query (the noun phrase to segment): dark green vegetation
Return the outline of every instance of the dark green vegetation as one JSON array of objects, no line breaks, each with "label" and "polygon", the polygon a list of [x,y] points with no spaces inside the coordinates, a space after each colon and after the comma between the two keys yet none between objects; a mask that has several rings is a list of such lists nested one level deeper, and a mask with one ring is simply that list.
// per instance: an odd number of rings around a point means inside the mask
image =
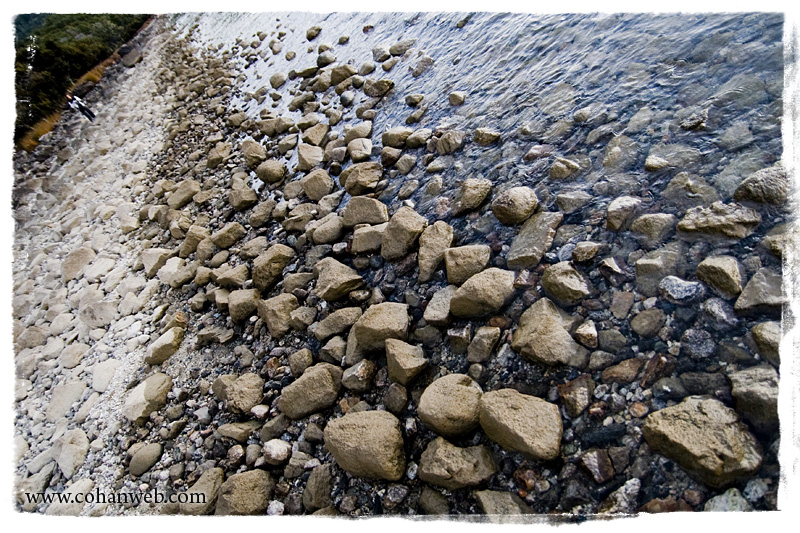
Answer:
[{"label": "dark green vegetation", "polygon": [[80,77],[109,56],[135,33],[147,19],[149,15],[93,14],[40,14],[36,15],[20,15],[15,18],[16,39],[15,80],[17,117],[15,127],[15,140],[19,139],[36,122],[58,110],[65,102],[65,95]]}]

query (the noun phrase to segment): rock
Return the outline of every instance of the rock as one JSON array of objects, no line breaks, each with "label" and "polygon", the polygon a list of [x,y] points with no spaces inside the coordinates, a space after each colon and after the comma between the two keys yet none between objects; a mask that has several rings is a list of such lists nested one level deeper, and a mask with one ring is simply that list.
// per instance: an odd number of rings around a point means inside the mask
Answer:
[{"label": "rock", "polygon": [[781,338],[781,322],[773,321],[759,323],[752,327],[751,332],[759,352],[766,360],[776,365],[780,364],[780,355],[779,350]]},{"label": "rock", "polygon": [[172,380],[168,375],[161,373],[155,373],[146,379],[132,390],[127,397],[123,409],[123,414],[131,421],[137,423],[143,422],[153,412],[159,410],[166,405],[167,395],[172,387]]},{"label": "rock", "polygon": [[762,460],[756,439],[751,435],[734,411],[715,399],[692,396],[675,406],[665,408],[648,415],[643,428],[644,437],[653,451],[674,460],[690,473],[712,487],[718,488],[753,475],[760,465]]},{"label": "rock", "polygon": [[562,364],[579,367],[584,367],[588,360],[588,351],[576,343],[568,331],[557,307],[547,297],[538,300],[520,316],[519,324],[514,333],[511,345],[513,349],[521,355],[531,360],[551,365]]},{"label": "rock", "polygon": [[672,242],[662,247],[647,253],[635,263],[637,290],[646,296],[650,297],[658,295],[658,287],[661,280],[668,275],[680,275],[684,258],[684,249],[680,242]]},{"label": "rock", "polygon": [[312,169],[323,162],[324,151],[321,147],[300,142],[297,147],[298,160],[297,171],[307,171]]},{"label": "rock", "polygon": [[738,241],[752,234],[761,222],[761,217],[755,210],[735,204],[727,204],[720,202],[715,202],[709,207],[699,207],[690,208],[682,220],[678,223],[677,228],[685,238],[694,239],[714,239],[724,242]]},{"label": "rock", "polygon": [[666,316],[662,310],[657,308],[651,308],[643,311],[636,315],[631,321],[631,328],[639,335],[644,338],[651,338],[657,335],[666,322]]},{"label": "rock", "polygon": [[129,470],[132,476],[140,476],[148,471],[160,460],[162,452],[162,446],[158,443],[148,443],[136,451],[130,460]]},{"label": "rock", "polygon": [[282,413],[292,419],[298,419],[331,406],[335,403],[341,386],[342,370],[328,363],[320,363],[307,369],[300,378],[282,389],[278,402],[278,406]]},{"label": "rock", "polygon": [[211,514],[215,507],[220,486],[223,484],[224,472],[222,468],[215,467],[209,469],[202,473],[198,480],[185,492],[188,494],[186,503],[179,503],[179,513],[186,515],[206,515]]},{"label": "rock", "polygon": [[642,203],[640,199],[628,196],[621,196],[610,202],[607,208],[606,219],[606,228],[612,231],[620,231],[627,228],[636,210]]},{"label": "rock", "polygon": [[332,258],[324,258],[314,266],[314,274],[318,277],[314,291],[320,298],[330,302],[335,301],[340,299],[354,290],[358,289],[363,283],[363,279],[351,268],[339,262]]},{"label": "rock", "polygon": [[216,504],[215,515],[250,515],[263,514],[266,509],[275,487],[275,483],[270,474],[263,470],[256,469],[232,475],[220,486]]},{"label": "rock", "polygon": [[441,137],[439,137],[436,144],[438,153],[441,155],[445,155],[450,154],[458,150],[462,145],[465,137],[465,133],[461,131],[451,131],[453,130],[445,132]]},{"label": "rock", "polygon": [[728,299],[736,298],[741,292],[746,278],[745,270],[735,257],[729,256],[715,256],[704,259],[697,267],[696,274],[698,279],[704,282],[715,292],[722,297]]},{"label": "rock", "polygon": [[291,443],[278,439],[272,439],[263,444],[263,455],[267,463],[271,465],[280,465],[286,463],[289,459],[292,453],[292,447]]},{"label": "rock", "polygon": [[478,144],[482,146],[487,146],[499,140],[501,133],[495,130],[488,128],[476,128],[473,135],[473,140]]},{"label": "rock", "polygon": [[493,349],[500,337],[501,331],[499,327],[486,326],[478,328],[473,338],[468,347],[468,361],[474,363],[482,363],[489,360]]},{"label": "rock", "polygon": [[616,365],[611,366],[605,369],[601,374],[601,380],[605,383],[614,383],[625,384],[633,382],[637,377],[646,362],[644,359],[636,358],[631,358],[623,361]]},{"label": "rock", "polygon": [[317,202],[330,193],[333,189],[334,185],[333,181],[326,171],[322,169],[319,169],[311,172],[300,180],[300,184],[306,195],[313,201]]},{"label": "rock", "polygon": [[418,346],[413,346],[401,340],[393,338],[388,338],[385,342],[388,376],[391,381],[399,383],[402,385],[407,385],[428,365],[428,360],[425,356],[424,350]]},{"label": "rock", "polygon": [[313,332],[316,338],[321,342],[330,337],[343,332],[350,328],[362,315],[362,311],[360,307],[347,307],[335,311],[318,323]]},{"label": "rock", "polygon": [[363,90],[367,96],[380,98],[386,95],[394,86],[394,82],[387,79],[376,80],[372,78],[369,78],[364,81]]},{"label": "rock", "polygon": [[185,330],[180,327],[173,327],[157,339],[148,349],[147,355],[145,357],[145,363],[151,365],[161,364],[177,351],[184,337]]},{"label": "rock", "polygon": [[583,275],[568,262],[563,261],[552,265],[545,269],[541,279],[542,286],[546,294],[560,305],[566,307],[570,307],[576,305],[592,294],[593,290],[588,281]]},{"label": "rock", "polygon": [[661,196],[679,208],[684,209],[697,206],[704,206],[709,205],[720,200],[720,195],[707,181],[698,176],[691,175],[686,172],[681,172],[674,177],[663,191]]},{"label": "rock", "polygon": [[264,380],[255,373],[247,372],[228,385],[226,389],[227,407],[234,412],[249,413],[252,408],[260,403],[263,397]]},{"label": "rock", "polygon": [[593,197],[584,191],[567,191],[556,196],[556,203],[560,211],[566,214],[571,214],[577,211],[586,205]]},{"label": "rock", "polygon": [[355,196],[362,195],[374,190],[380,180],[383,176],[383,169],[380,162],[375,161],[367,162],[355,163],[344,170],[339,177],[339,182],[349,195]]},{"label": "rock", "polygon": [[659,284],[659,292],[662,297],[671,303],[679,305],[690,305],[699,302],[705,298],[706,294],[705,286],[699,282],[689,282],[681,279],[675,276],[666,276]]},{"label": "rock", "polygon": [[790,185],[784,168],[781,163],[777,163],[772,167],[766,168],[754,173],[741,182],[737,187],[732,197],[737,201],[748,202],[764,203],[781,206],[786,203],[790,189]]},{"label": "rock", "polygon": [[734,305],[736,312],[744,315],[759,314],[770,314],[775,315],[780,313],[783,305],[786,301],[782,288],[782,277],[779,271],[769,268],[761,268],[754,274],[741,293]]},{"label": "rock", "polygon": [[283,162],[275,160],[266,160],[260,164],[256,169],[257,176],[263,181],[267,183],[278,183],[283,180],[287,172],[285,164]]},{"label": "rock", "polygon": [[491,208],[494,215],[502,224],[510,226],[522,223],[532,215],[538,205],[538,199],[533,189],[523,186],[508,189],[499,195],[492,201]]},{"label": "rock", "polygon": [[70,281],[77,278],[87,265],[93,261],[96,255],[93,249],[86,247],[81,247],[69,253],[61,265],[61,271],[62,281],[65,285]]},{"label": "rock", "polygon": [[458,106],[463,104],[466,98],[467,93],[463,91],[454,91],[449,94],[448,99],[450,105],[454,106]]},{"label": "rock", "polygon": [[515,270],[531,269],[537,266],[545,252],[549,250],[558,227],[563,219],[563,215],[559,212],[550,212],[542,211],[532,216],[526,221],[513,241],[506,257],[507,266]]},{"label": "rock", "polygon": [[86,387],[85,383],[81,381],[67,381],[58,384],[52,388],[51,398],[48,404],[45,412],[46,418],[49,422],[56,422],[64,417],[69,412],[73,405],[80,400]]},{"label": "rock", "polygon": [[455,286],[449,285],[444,288],[436,292],[428,303],[423,316],[424,320],[429,324],[436,326],[446,325],[449,321],[450,313],[450,302],[457,289]]},{"label": "rock", "polygon": [[86,497],[94,487],[94,481],[88,478],[84,478],[76,481],[63,492],[63,500],[59,498],[54,501],[46,508],[45,515],[66,516],[78,516],[85,506]]},{"label": "rock", "polygon": [[479,207],[490,193],[493,184],[487,179],[468,178],[463,182],[456,199],[456,205],[452,212],[456,216],[475,209]]},{"label": "rock", "polygon": [[371,305],[351,328],[350,336],[356,340],[359,349],[366,352],[384,350],[386,339],[393,339],[406,340],[409,326],[408,306],[404,304],[389,302]]},{"label": "rock", "polygon": [[448,283],[455,285],[459,285],[471,277],[484,269],[488,263],[491,255],[491,251],[488,245],[470,245],[454,248],[449,248],[444,251],[444,256],[447,273]]},{"label": "rock", "polygon": [[368,160],[371,156],[373,146],[371,140],[360,138],[353,140],[347,144],[347,152],[354,162],[360,162]]},{"label": "rock", "polygon": [[429,281],[439,266],[444,257],[444,251],[452,245],[453,237],[453,228],[445,222],[441,221],[436,221],[433,225],[427,226],[422,233],[419,239],[419,251],[418,255],[419,271],[419,282],[421,283]]},{"label": "rock", "polygon": [[489,268],[471,277],[460,287],[455,292],[450,302],[450,310],[453,316],[471,318],[487,316],[498,312],[505,304],[514,292],[514,276],[513,272],[496,268]]},{"label": "rock", "polygon": [[631,223],[630,229],[635,238],[639,241],[642,246],[648,248],[653,248],[663,243],[667,238],[674,228],[677,222],[677,217],[671,214],[659,213],[641,215]]},{"label": "rock", "polygon": [[268,250],[260,255],[254,260],[252,272],[253,285],[261,291],[266,292],[276,283],[281,276],[283,270],[296,255],[293,249],[282,244],[273,244]]},{"label": "rock", "polygon": [[434,381],[422,393],[417,411],[421,421],[432,430],[447,437],[455,437],[470,431],[478,426],[479,408],[482,392],[479,385],[469,377],[463,374],[449,374]]},{"label": "rock", "polygon": [[405,472],[405,460],[402,435],[399,428],[400,422],[396,417],[384,411],[363,411],[347,414],[340,418],[332,420],[328,423],[324,431],[325,446],[331,453],[339,466],[354,476],[382,479],[393,481],[399,480]]},{"label": "rock", "polygon": [[118,367],[119,367],[120,362],[114,359],[107,359],[95,365],[92,372],[92,386],[95,391],[100,393],[105,392]]},{"label": "rock", "polygon": [[358,392],[367,392],[372,386],[372,380],[377,370],[376,364],[369,360],[363,359],[344,371],[342,378],[342,385],[346,388]]},{"label": "rock", "polygon": [[345,227],[352,227],[361,224],[369,224],[373,225],[382,224],[389,221],[388,211],[386,205],[377,199],[358,196],[350,199],[343,212],[343,222]]},{"label": "rock", "polygon": [[388,261],[392,261],[401,259],[411,252],[419,235],[421,234],[427,225],[427,220],[410,207],[402,206],[390,219],[383,235],[383,239],[381,249],[381,256]]},{"label": "rock", "polygon": [[328,464],[324,464],[313,469],[306,483],[306,486],[303,492],[303,504],[306,510],[311,512],[331,506],[333,502],[331,495],[334,486],[333,479],[332,465]]},{"label": "rock", "polygon": [[485,514],[491,516],[513,516],[527,514],[532,514],[531,508],[514,493],[488,490],[474,492],[475,499]]},{"label": "rock", "polygon": [[452,490],[484,484],[497,470],[497,465],[488,447],[484,446],[475,446],[464,448],[457,447],[440,437],[430,443],[420,457],[419,476],[422,481]]},{"label": "rock", "polygon": [[388,223],[383,223],[375,226],[365,225],[360,225],[355,228],[353,233],[353,237],[351,245],[351,251],[355,254],[380,251],[384,232]]},{"label": "rock", "polygon": [[230,143],[218,142],[214,147],[209,150],[207,157],[207,168],[212,169],[216,168],[230,157],[232,151],[232,147]]},{"label": "rock", "polygon": [[735,488],[731,488],[722,494],[709,499],[704,506],[703,511],[708,512],[745,512],[753,510],[749,502],[744,498],[739,490]]},{"label": "rock", "polygon": [[404,148],[407,140],[414,132],[411,128],[403,127],[396,127],[385,131],[382,135],[381,139],[382,145],[396,148]]},{"label": "rock", "polygon": [[557,406],[535,397],[522,394],[513,389],[501,389],[485,393],[481,399],[479,419],[482,428],[487,436],[505,449],[511,451],[518,451],[534,459],[541,460],[551,460],[559,455],[562,432],[561,417]]},{"label": "rock", "polygon": [[66,479],[71,479],[84,463],[89,449],[89,441],[86,435],[82,429],[77,428],[65,432],[57,441],[52,448],[52,456],[55,460],[60,470]]},{"label": "rock", "polygon": [[237,222],[233,222],[228,224],[221,229],[211,235],[210,239],[218,248],[226,249],[230,247],[246,235],[247,232],[243,226]]},{"label": "rock", "polygon": [[589,374],[583,374],[577,378],[558,386],[558,393],[568,415],[572,418],[577,418],[591,404],[595,387],[595,383]]},{"label": "rock", "polygon": [[188,179],[180,182],[177,187],[173,190],[168,199],[167,203],[171,209],[177,210],[182,208],[192,201],[194,195],[201,191],[201,184],[194,180],[188,180]]},{"label": "rock", "polygon": [[[211,233],[207,228],[194,224],[189,227],[186,233],[184,240],[179,249],[179,257],[183,258],[187,257],[196,250],[198,245],[203,239],[210,238]],[[144,261],[144,251],[142,257]]]},{"label": "rock", "polygon": [[113,322],[117,317],[117,311],[119,303],[116,301],[100,301],[91,303],[81,308],[78,314],[79,319],[89,328],[102,328]]},{"label": "rock", "polygon": [[266,300],[260,300],[257,302],[259,315],[266,324],[273,338],[278,339],[287,333],[291,327],[291,314],[299,307],[299,303],[296,297],[291,294],[283,293]]},{"label": "rock", "polygon": [[250,420],[245,422],[239,422],[224,424],[218,427],[218,431],[219,435],[236,441],[245,444],[255,431],[260,427],[261,423],[257,420]]},{"label": "rock", "polygon": [[775,369],[766,363],[758,366],[732,373],[729,377],[732,387],[732,393],[736,406],[736,410],[758,433],[772,434],[777,431],[779,426],[778,409],[778,375]]}]

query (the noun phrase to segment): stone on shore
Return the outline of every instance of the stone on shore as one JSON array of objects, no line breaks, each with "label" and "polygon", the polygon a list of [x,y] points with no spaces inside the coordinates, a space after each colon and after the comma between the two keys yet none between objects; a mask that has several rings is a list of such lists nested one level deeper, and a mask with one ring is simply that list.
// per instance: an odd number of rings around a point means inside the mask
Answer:
[{"label": "stone on shore", "polygon": [[487,316],[498,312],[505,304],[514,292],[514,272],[492,267],[472,276],[457,289],[450,302],[450,310],[453,315],[458,317],[475,318]]},{"label": "stone on shore", "polygon": [[184,337],[185,328],[177,327],[173,327],[161,336],[148,348],[148,352],[145,358],[145,363],[152,365],[162,364],[165,361],[177,351]]},{"label": "stone on shore", "polygon": [[319,363],[306,369],[300,378],[282,389],[278,402],[278,406],[282,413],[292,419],[298,419],[327,408],[335,403],[341,386],[342,369],[327,363]]},{"label": "stone on shore", "polygon": [[519,393],[514,389],[502,389],[485,393],[481,399],[479,417],[480,424],[487,436],[505,449],[511,451],[518,451],[534,459],[541,460],[551,460],[559,455],[562,433],[561,417],[557,406],[539,398]]},{"label": "stone on shore", "polygon": [[325,258],[314,265],[314,273],[317,277],[315,292],[319,297],[330,302],[335,301],[340,299],[354,290],[358,289],[365,282],[356,271],[332,258]]},{"label": "stone on shore", "polygon": [[275,482],[269,473],[263,470],[255,469],[230,476],[220,487],[215,510],[215,515],[256,515],[263,514],[267,507],[275,487]]},{"label": "stone on shore", "polygon": [[403,476],[406,467],[403,438],[400,429],[400,421],[390,413],[383,411],[363,411],[347,414],[340,418],[332,420],[328,423],[324,431],[325,446],[331,453],[339,466],[354,476],[395,481]]},{"label": "stone on shore", "polygon": [[383,239],[381,249],[381,256],[388,261],[392,261],[401,259],[410,253],[413,249],[417,239],[427,225],[427,220],[413,209],[403,205],[390,219],[383,235]]},{"label": "stone on shore", "polygon": [[268,291],[280,278],[283,270],[295,256],[295,251],[291,248],[282,244],[274,244],[265,252],[260,255],[254,260],[252,272],[253,285],[263,292]]},{"label": "stone on shore", "polygon": [[588,361],[588,351],[577,343],[571,336],[561,315],[558,308],[548,298],[541,298],[525,311],[520,318],[518,326],[514,333],[511,345],[513,349],[521,355],[531,360],[551,365],[563,364],[583,368]]},{"label": "stone on shore", "polygon": [[453,445],[440,436],[429,444],[421,456],[419,467],[419,476],[422,481],[452,490],[484,484],[497,470],[497,465],[489,448],[485,446],[476,446],[461,448]]},{"label": "stone on shore", "polygon": [[428,364],[428,360],[422,347],[411,345],[401,340],[393,338],[387,338],[385,342],[388,376],[390,380],[405,386],[415,378]]},{"label": "stone on shore", "polygon": [[123,409],[123,414],[131,421],[137,423],[142,423],[153,412],[159,410],[166,405],[167,395],[172,387],[172,380],[168,375],[161,373],[156,373],[146,379],[132,390],[127,397]]},{"label": "stone on shore", "polygon": [[451,246],[453,239],[453,229],[450,225],[443,221],[436,221],[435,223],[425,228],[419,238],[419,250],[418,254],[419,274],[419,280],[421,283],[430,281],[444,258],[444,251]]},{"label": "stone on shore", "polygon": [[533,189],[523,186],[517,186],[509,189],[500,194],[492,201],[491,208],[494,215],[504,225],[511,226],[522,223],[532,215],[538,205],[538,199]]},{"label": "stone on shore", "polygon": [[446,437],[455,437],[470,431],[478,426],[479,410],[482,390],[478,384],[468,376],[463,374],[449,374],[434,381],[423,392],[419,400],[418,413],[421,421],[432,430]]},{"label": "stone on shore", "polygon": [[563,214],[559,212],[552,212],[542,211],[531,216],[523,225],[518,234],[512,242],[506,258],[507,267],[518,271],[525,268],[532,269],[538,265],[545,252],[549,250],[558,227],[563,219]]}]

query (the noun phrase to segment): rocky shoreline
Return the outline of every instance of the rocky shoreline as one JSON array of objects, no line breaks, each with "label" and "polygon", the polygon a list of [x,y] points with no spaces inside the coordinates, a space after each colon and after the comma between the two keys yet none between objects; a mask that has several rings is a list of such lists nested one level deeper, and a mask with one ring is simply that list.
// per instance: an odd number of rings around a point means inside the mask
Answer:
[{"label": "rocky shoreline", "polygon": [[[779,161],[730,183],[712,185],[694,172],[704,156],[685,139],[705,128],[709,109],[768,90],[747,78],[669,117],[674,139],[643,150],[632,138],[654,120],[646,107],[624,120],[599,102],[573,110],[571,88],[555,85],[538,104],[555,116],[563,106],[596,151],[588,155],[485,125],[469,130],[424,121],[431,98],[457,109],[470,94],[421,95],[392,81],[393,68],[423,77],[436,61],[414,42],[388,35],[367,64],[347,62],[348,37],[322,25],[303,29],[308,50],[283,50],[286,28],[266,28],[225,51],[178,37],[168,17],[161,17],[137,37],[142,59],[113,66],[87,99],[99,118],[92,124],[67,115],[31,154],[15,156],[14,309],[17,509],[48,514],[116,514],[536,515],[776,509],[779,478],[778,368],[783,308],[782,259],[791,232],[789,182]],[[527,146],[517,158],[539,168],[539,184],[507,186],[469,173],[458,160],[467,146],[477,149],[520,140]],[[201,492],[206,504],[30,504],[23,493]],[[291,54],[298,68],[272,74],[261,91],[243,94],[237,65]],[[375,132],[373,122],[398,92],[408,117],[403,124]],[[231,110],[234,98],[289,103],[289,114]],[[568,187],[599,165],[612,177],[587,190]],[[643,171],[642,183],[614,181],[613,169]]]}]

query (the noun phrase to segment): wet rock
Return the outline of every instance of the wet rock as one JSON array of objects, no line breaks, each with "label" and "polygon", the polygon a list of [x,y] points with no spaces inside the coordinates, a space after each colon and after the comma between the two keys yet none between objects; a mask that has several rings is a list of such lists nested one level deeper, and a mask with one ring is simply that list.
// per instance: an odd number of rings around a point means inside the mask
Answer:
[{"label": "wet rock", "polygon": [[562,306],[568,307],[576,305],[592,294],[592,289],[587,279],[576,269],[569,262],[560,262],[546,268],[541,279],[542,287],[548,296]]},{"label": "wet rock", "polygon": [[517,353],[531,360],[551,365],[562,364],[573,366],[582,367],[586,365],[589,355],[587,350],[576,343],[568,331],[557,307],[548,298],[542,298],[529,307],[520,318],[518,326],[514,333],[511,346]]},{"label": "wet rock", "polygon": [[388,338],[385,342],[388,376],[391,381],[399,383],[402,385],[408,385],[428,364],[428,360],[425,356],[425,352],[421,347],[408,344],[400,340],[392,338]]},{"label": "wet rock", "polygon": [[646,363],[645,359],[634,358],[625,360],[618,364],[605,369],[601,374],[601,380],[605,383],[616,383],[625,384],[633,382],[637,377]]},{"label": "wet rock", "polygon": [[267,471],[256,469],[230,476],[220,487],[215,510],[215,515],[250,515],[263,514],[266,509],[275,487],[275,482]]},{"label": "wet rock", "polygon": [[534,459],[547,460],[557,457],[559,453],[562,431],[561,417],[557,406],[535,397],[522,394],[513,389],[503,389],[485,393],[481,398],[479,420],[482,428],[487,436],[505,449],[511,451],[518,451]]},{"label": "wet rock", "polygon": [[456,317],[480,317],[494,314],[502,308],[514,292],[514,276],[513,272],[496,268],[489,268],[471,277],[460,287],[456,290],[450,302],[450,312]]},{"label": "wet rock", "polygon": [[491,207],[492,211],[495,216],[502,224],[510,226],[522,223],[530,217],[533,213],[538,205],[538,199],[532,188],[521,186],[511,188],[498,195],[492,202]]},{"label": "wet rock", "polygon": [[779,425],[778,412],[778,374],[772,366],[765,364],[732,373],[729,377],[732,387],[732,393],[736,406],[736,410],[757,432],[771,434],[777,431]]},{"label": "wet rock", "polygon": [[420,236],[419,241],[419,251],[418,255],[419,271],[419,282],[421,283],[429,281],[439,266],[444,257],[445,250],[452,244],[453,238],[453,228],[445,222],[437,220],[434,224],[426,227]]},{"label": "wet rock", "polygon": [[718,192],[701,177],[692,175],[686,172],[681,172],[672,179],[662,193],[662,197],[666,199],[676,206],[683,209],[698,206],[706,206],[711,204],[720,200],[720,196]]},{"label": "wet rock", "polygon": [[396,417],[384,411],[365,411],[354,413],[349,413],[342,417],[329,422],[324,431],[325,445],[331,453],[339,466],[353,475],[361,477],[383,479],[395,481],[401,478],[405,471],[404,445],[402,435],[399,429],[400,423]]},{"label": "wet rock", "polygon": [[606,228],[612,231],[620,231],[627,228],[637,209],[642,203],[640,199],[629,196],[621,196],[610,202],[607,208],[606,219]]},{"label": "wet rock", "polygon": [[460,131],[448,131],[438,138],[436,145],[437,151],[440,155],[445,155],[450,154],[458,150],[463,144],[465,137],[465,133]]},{"label": "wet rock", "polygon": [[770,314],[779,314],[783,305],[786,301],[782,288],[782,277],[779,271],[769,268],[761,268],[755,273],[739,296],[735,303],[734,308],[737,312],[746,315],[763,313]]},{"label": "wet rock", "polygon": [[160,409],[166,404],[167,394],[170,390],[172,386],[172,380],[168,375],[161,373],[155,373],[137,386],[128,394],[123,407],[123,413],[130,421],[138,423],[144,421],[151,413]]},{"label": "wet rock", "polygon": [[267,183],[278,183],[283,180],[287,172],[285,165],[283,162],[275,160],[268,160],[261,163],[256,169],[257,176],[263,181]]},{"label": "wet rock", "polygon": [[421,421],[434,431],[446,437],[455,437],[470,431],[478,425],[479,408],[482,391],[479,385],[465,374],[450,374],[436,380],[425,389],[420,398],[417,411]]},{"label": "wet rock", "polygon": [[781,322],[772,321],[757,323],[751,330],[752,335],[760,354],[770,362],[774,364],[780,364],[780,358],[779,349],[781,338]]},{"label": "wet rock", "polygon": [[646,248],[653,248],[663,243],[667,238],[674,228],[677,222],[677,217],[671,214],[658,213],[646,214],[634,219],[630,226],[630,229],[635,238]]},{"label": "wet rock", "polygon": [[610,456],[606,450],[593,449],[586,452],[582,455],[580,460],[581,464],[590,474],[596,483],[601,484],[606,482],[613,478],[615,471]]},{"label": "wet rock", "polygon": [[563,215],[558,212],[548,212],[544,211],[535,214],[526,221],[513,241],[507,255],[506,260],[508,267],[518,271],[525,268],[531,269],[538,265],[544,253],[549,250],[558,227],[563,219]]},{"label": "wet rock", "polygon": [[582,241],[576,244],[572,252],[572,260],[579,263],[584,263],[590,261],[595,258],[602,249],[602,245],[601,244],[589,241]]},{"label": "wet rock", "polygon": [[454,248],[449,248],[444,251],[444,256],[447,274],[448,282],[454,285],[459,285],[475,274],[484,269],[488,263],[491,255],[491,251],[488,245],[470,245]]},{"label": "wet rock", "polygon": [[571,214],[577,211],[586,205],[593,197],[584,191],[568,191],[558,195],[556,198],[556,203],[560,211],[561,211],[565,214]]},{"label": "wet rock", "polygon": [[475,209],[480,206],[489,194],[493,184],[487,179],[468,178],[463,182],[456,199],[456,205],[453,210],[453,215],[459,215]]},{"label": "wet rock", "polygon": [[450,312],[450,305],[452,298],[456,291],[457,287],[449,285],[444,288],[436,292],[428,303],[424,313],[423,317],[427,323],[436,326],[441,326],[445,325],[449,322]]},{"label": "wet rock", "polygon": [[789,181],[787,177],[786,172],[781,163],[778,163],[772,167],[766,168],[752,174],[739,184],[732,197],[737,201],[748,202],[765,203],[780,206],[784,205],[787,200],[789,192]]},{"label": "wet rock", "polygon": [[364,359],[344,371],[342,378],[342,385],[346,388],[358,392],[367,392],[372,386],[372,381],[377,369],[376,364],[370,360]]},{"label": "wet rock", "polygon": [[364,83],[363,90],[367,96],[380,98],[386,95],[394,86],[394,82],[387,79],[376,80],[372,78],[367,78]]},{"label": "wet rock", "polygon": [[647,253],[635,263],[637,289],[644,295],[649,297],[658,295],[658,285],[666,275],[680,275],[684,251],[683,246],[677,242],[672,242],[656,250]]},{"label": "wet rock", "polygon": [[322,163],[324,155],[324,151],[322,147],[300,142],[297,147],[298,160],[297,171],[307,171],[312,169]]},{"label": "wet rock", "polygon": [[704,259],[698,266],[696,272],[697,278],[706,283],[715,292],[724,298],[729,299],[735,298],[742,292],[742,288],[746,279],[746,275],[745,270],[736,258],[731,256],[715,256]]},{"label": "wet rock", "polygon": [[649,414],[643,427],[643,434],[649,446],[656,452],[675,460],[685,469],[712,487],[722,487],[742,478],[750,477],[760,466],[762,459],[757,442],[741,422],[735,412],[715,399],[693,396],[674,406]]},{"label": "wet rock", "polygon": [[527,514],[532,514],[530,507],[515,494],[507,492],[487,490],[477,491],[473,494],[480,507],[486,515],[493,516],[513,516]]},{"label": "wet rock", "polygon": [[651,338],[657,335],[666,322],[666,314],[660,309],[654,308],[644,310],[635,316],[631,321],[631,328],[640,336],[644,338]]},{"label": "wet rock", "polygon": [[376,186],[383,176],[383,168],[379,162],[367,162],[355,163],[343,171],[339,177],[339,182],[350,195],[355,196],[362,195],[374,190]]},{"label": "wet rock", "polygon": [[699,302],[706,297],[706,290],[704,285],[699,282],[691,282],[683,280],[675,276],[665,276],[659,283],[659,293],[665,300],[678,305],[691,305]]},{"label": "wet rock", "polygon": [[420,457],[419,476],[422,481],[452,490],[484,484],[497,470],[497,465],[488,447],[484,446],[475,446],[464,448],[458,448],[440,437],[431,442]]},{"label": "wet rock", "polygon": [[371,198],[357,196],[350,199],[343,212],[343,222],[345,227],[352,227],[361,224],[365,224],[378,225],[389,221],[387,206],[378,200]]},{"label": "wet rock", "polygon": [[328,301],[335,301],[340,299],[352,291],[358,289],[363,283],[363,279],[351,268],[339,262],[332,258],[324,258],[314,266],[314,273],[317,277],[317,283],[315,289],[315,293],[320,297]]},{"label": "wet rock", "polygon": [[157,339],[148,349],[145,359],[146,364],[154,365],[161,364],[177,351],[184,337],[184,329],[179,327],[173,327]]},{"label": "wet rock", "polygon": [[427,220],[413,209],[403,205],[390,219],[383,235],[383,240],[381,248],[381,256],[388,261],[400,260],[413,250],[416,241],[427,225]]},{"label": "wet rock", "polygon": [[[404,304],[389,302],[371,305],[353,326],[350,335],[357,344],[359,350],[366,352],[384,350],[386,339],[393,339],[406,340],[409,326],[408,306]],[[348,339],[348,346],[351,340]]]},{"label": "wet rock", "polygon": [[327,363],[319,363],[307,369],[301,377],[283,389],[278,401],[278,406],[282,413],[292,419],[298,419],[331,406],[336,402],[341,385],[342,369]]},{"label": "wet rock", "polygon": [[303,505],[307,511],[312,512],[332,505],[331,493],[334,487],[333,478],[332,465],[326,464],[317,467],[313,469],[307,481],[305,490],[303,492]]},{"label": "wet rock", "polygon": [[735,204],[727,204],[720,202],[715,202],[709,207],[696,207],[689,209],[683,219],[678,223],[677,228],[686,238],[717,239],[722,241],[741,240],[754,232],[761,222],[761,216],[754,210]]},{"label": "wet rock", "polygon": [[451,106],[457,106],[462,105],[465,101],[467,93],[463,91],[452,91],[448,96],[448,100]]}]

